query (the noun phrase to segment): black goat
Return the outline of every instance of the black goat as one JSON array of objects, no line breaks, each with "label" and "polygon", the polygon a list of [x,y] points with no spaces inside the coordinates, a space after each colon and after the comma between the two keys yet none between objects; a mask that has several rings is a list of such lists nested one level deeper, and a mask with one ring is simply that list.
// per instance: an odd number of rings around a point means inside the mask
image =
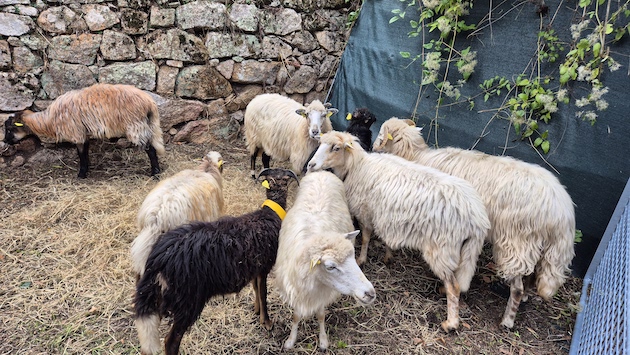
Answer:
[{"label": "black goat", "polygon": [[251,281],[255,292],[255,310],[260,316],[260,321],[267,329],[271,329],[272,323],[268,315],[266,298],[267,294],[267,276],[275,263],[281,221],[284,216],[289,182],[297,177],[292,171],[283,169],[265,169],[259,174],[257,181],[263,176],[268,183],[267,199],[259,210],[237,217],[224,217],[214,222],[198,222],[185,225],[165,233],[158,239],[147,260],[145,273],[138,283],[135,298],[135,314],[142,355],[153,354],[160,350],[159,327],[161,316],[172,316],[172,326],[165,340],[165,355],[177,355],[183,335],[199,317],[207,301],[213,296],[237,293]]},{"label": "black goat", "polygon": [[[372,151],[372,133],[370,129],[371,125],[376,121],[376,117],[366,108],[356,108],[349,118],[349,124],[345,131],[359,138],[360,143],[365,151]],[[314,155],[317,149],[314,149],[311,153],[308,159],[302,169],[302,174],[306,174],[308,163]]]}]

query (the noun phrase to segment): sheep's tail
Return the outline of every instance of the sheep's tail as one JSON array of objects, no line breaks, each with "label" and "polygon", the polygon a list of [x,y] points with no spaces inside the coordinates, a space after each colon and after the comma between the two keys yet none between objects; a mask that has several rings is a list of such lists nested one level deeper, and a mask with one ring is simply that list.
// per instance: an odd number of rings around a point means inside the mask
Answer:
[{"label": "sheep's tail", "polygon": [[135,322],[141,347],[141,353],[145,355],[158,353],[161,349],[159,334],[159,327],[161,318],[159,309],[160,305],[161,293],[160,285],[157,281],[158,274],[152,270],[148,270],[140,280],[138,284],[134,301],[135,312],[136,318]]},{"label": "sheep's tail", "polygon": [[571,220],[567,220],[563,228],[558,228],[559,234],[550,236],[544,248],[542,256],[536,267],[536,277],[537,291],[540,296],[546,300],[549,300],[565,282],[570,272],[569,266],[575,254],[574,248],[575,228]]},{"label": "sheep's tail", "polygon": [[473,235],[466,240],[463,244],[460,253],[460,263],[455,272],[455,276],[459,284],[460,290],[462,292],[467,292],[470,286],[471,280],[475,273],[478,259],[483,247],[485,235]]},{"label": "sheep's tail", "polygon": [[151,251],[161,231],[154,223],[149,223],[144,226],[138,235],[131,244],[130,251],[130,255],[132,267],[137,276],[142,277],[145,270],[145,265]]},{"label": "sheep's tail", "polygon": [[163,140],[163,134],[162,130],[160,126],[160,122],[159,111],[154,101],[150,107],[148,115],[149,123],[152,133],[151,144],[155,149],[157,154],[160,156],[165,154],[165,150]]}]

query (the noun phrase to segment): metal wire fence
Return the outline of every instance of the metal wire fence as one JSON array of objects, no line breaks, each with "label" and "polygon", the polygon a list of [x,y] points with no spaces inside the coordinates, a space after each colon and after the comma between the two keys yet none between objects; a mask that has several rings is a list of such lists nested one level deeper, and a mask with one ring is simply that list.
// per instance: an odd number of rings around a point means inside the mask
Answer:
[{"label": "metal wire fence", "polygon": [[570,351],[570,355],[587,354],[604,354],[608,355],[625,354],[630,354],[630,179],[626,186],[594,257],[584,278],[580,302],[581,310],[577,316]]}]

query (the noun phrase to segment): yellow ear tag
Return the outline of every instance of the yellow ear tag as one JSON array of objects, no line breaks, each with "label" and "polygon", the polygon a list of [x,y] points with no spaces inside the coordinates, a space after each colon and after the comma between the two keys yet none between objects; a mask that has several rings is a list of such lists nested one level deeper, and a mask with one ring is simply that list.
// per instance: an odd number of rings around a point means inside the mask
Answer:
[{"label": "yellow ear tag", "polygon": [[18,122],[14,123],[15,126],[20,127],[24,126],[24,124],[23,123],[19,123]]},{"label": "yellow ear tag", "polygon": [[334,114],[332,112],[328,112],[326,115],[327,118],[329,118]]},{"label": "yellow ear tag", "polygon": [[350,149],[354,149],[352,144],[351,142],[347,142],[343,145],[347,148]]},{"label": "yellow ear tag", "polygon": [[270,189],[270,186],[268,181],[266,180],[265,179],[262,183],[262,186],[266,188],[266,189]]},{"label": "yellow ear tag", "polygon": [[321,264],[321,259],[317,259],[319,260],[311,260],[310,263],[310,267],[309,271],[313,269],[315,266]]},{"label": "yellow ear tag", "polygon": [[387,135],[388,140],[393,140],[393,136],[389,133]]},{"label": "yellow ear tag", "polygon": [[218,163],[218,168],[221,168],[224,162],[222,161],[224,160],[219,160]]},{"label": "yellow ear tag", "polygon": [[352,113],[348,113],[346,117],[346,120],[350,121],[352,118]]}]

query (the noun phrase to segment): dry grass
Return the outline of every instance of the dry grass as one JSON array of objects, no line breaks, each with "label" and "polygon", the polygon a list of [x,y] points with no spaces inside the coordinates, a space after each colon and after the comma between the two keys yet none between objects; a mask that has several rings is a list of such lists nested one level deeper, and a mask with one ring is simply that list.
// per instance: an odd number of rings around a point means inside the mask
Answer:
[{"label": "dry grass", "polygon": [[[64,157],[54,166],[39,164],[0,172],[0,313],[0,354],[138,354],[138,345],[132,314],[133,279],[128,258],[129,245],[136,235],[135,217],[139,205],[156,182],[148,176],[148,160],[145,154],[135,149],[118,149],[109,143],[93,144],[91,156],[92,164],[88,180],[76,180],[77,157],[73,148],[52,147]],[[493,275],[485,256],[469,293],[462,298],[461,316],[463,324],[457,332],[444,334],[438,325],[446,317],[446,300],[438,294],[439,283],[430,273],[418,253],[407,250],[397,252],[397,260],[388,266],[382,264],[383,249],[378,242],[373,242],[364,272],[378,291],[375,305],[367,309],[357,306],[351,298],[344,297],[330,307],[327,319],[331,354],[449,354],[453,353],[510,354],[555,354],[567,352],[575,316],[573,305],[578,302],[581,279],[571,279],[549,305],[536,297],[521,306],[514,331],[504,331],[497,326],[507,300],[490,290]],[[253,313],[253,293],[248,286],[241,293],[211,300],[200,319],[184,337],[182,354],[280,353],[290,325],[290,310],[280,302],[271,279],[269,296],[270,314],[276,325],[270,333],[260,327]],[[220,150],[226,160],[224,191],[229,215],[237,215],[256,209],[264,198],[264,191],[249,178],[249,161],[241,140],[220,147],[172,145],[162,163],[165,177],[192,166],[210,149]],[[317,323],[313,318],[301,325],[296,348],[289,353],[304,354],[317,353]],[[163,320],[163,335],[169,325]]]}]

